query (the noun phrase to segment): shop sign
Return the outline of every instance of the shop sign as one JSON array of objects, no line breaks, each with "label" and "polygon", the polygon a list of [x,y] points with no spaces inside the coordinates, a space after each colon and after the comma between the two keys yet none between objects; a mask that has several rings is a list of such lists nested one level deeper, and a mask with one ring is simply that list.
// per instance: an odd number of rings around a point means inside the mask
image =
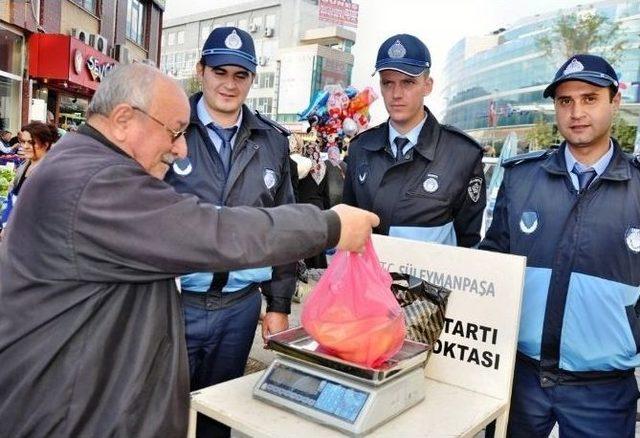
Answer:
[{"label": "shop sign", "polygon": [[86,64],[89,71],[94,81],[102,81],[104,77],[109,71],[115,67],[115,63],[107,63],[109,62],[101,63],[95,56],[90,56],[87,60]]},{"label": "shop sign", "polygon": [[81,51],[77,49],[76,49],[74,53],[74,70],[76,74],[80,74],[82,69],[84,59]]}]

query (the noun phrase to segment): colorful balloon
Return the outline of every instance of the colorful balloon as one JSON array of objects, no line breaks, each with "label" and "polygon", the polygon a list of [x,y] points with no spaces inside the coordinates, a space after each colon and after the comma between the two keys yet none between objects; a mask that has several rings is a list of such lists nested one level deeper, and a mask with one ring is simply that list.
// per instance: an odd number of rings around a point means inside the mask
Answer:
[{"label": "colorful balloon", "polygon": [[298,114],[298,120],[301,121],[308,119],[309,116],[316,112],[321,108],[326,105],[327,101],[329,97],[330,93],[327,91],[322,90],[317,92],[309,106],[302,112]]},{"label": "colorful balloon", "polygon": [[342,128],[345,135],[349,137],[353,137],[358,131],[358,126],[356,122],[351,118],[347,117],[349,118],[345,118],[342,124]]}]

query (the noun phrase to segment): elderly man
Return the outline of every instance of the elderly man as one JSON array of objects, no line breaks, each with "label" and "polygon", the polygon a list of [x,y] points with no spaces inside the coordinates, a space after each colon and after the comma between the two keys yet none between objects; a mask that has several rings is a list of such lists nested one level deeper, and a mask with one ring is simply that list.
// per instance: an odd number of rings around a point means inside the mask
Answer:
[{"label": "elderly man", "polygon": [[291,262],[336,244],[345,250],[360,250],[377,222],[375,215],[344,206],[324,213],[311,206],[285,206],[273,209],[239,208],[216,208],[190,195],[179,194],[161,180],[173,159],[187,156],[183,133],[189,119],[189,107],[185,94],[176,83],[150,66],[136,64],[119,67],[102,83],[89,106],[87,124],[76,133],[66,135],[26,184],[8,227],[8,235],[0,250],[0,412],[0,436],[23,437],[73,436],[178,437],[186,434],[188,403],[188,367],[180,305],[174,277],[188,272],[225,270]]}]

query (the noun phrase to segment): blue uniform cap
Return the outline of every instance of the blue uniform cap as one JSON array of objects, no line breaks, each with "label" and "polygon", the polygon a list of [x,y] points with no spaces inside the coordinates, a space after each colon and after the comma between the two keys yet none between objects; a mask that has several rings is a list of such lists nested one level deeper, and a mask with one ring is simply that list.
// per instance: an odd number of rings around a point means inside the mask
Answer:
[{"label": "blue uniform cap", "polygon": [[613,68],[606,60],[599,56],[584,54],[579,54],[573,56],[563,64],[557,72],[553,81],[544,91],[543,97],[553,97],[557,86],[561,83],[566,81],[575,80],[589,83],[597,86],[604,87],[614,86],[617,89],[619,85],[617,74]]},{"label": "blue uniform cap", "polygon": [[396,70],[411,76],[418,76],[431,66],[430,52],[424,43],[414,36],[406,34],[398,34],[389,38],[380,46],[375,66],[375,73],[384,70]]},{"label": "blue uniform cap", "polygon": [[220,27],[213,30],[209,35],[204,45],[201,53],[205,64],[211,67],[219,67],[227,65],[233,65],[241,67],[255,74],[257,63],[255,49],[253,40],[249,33],[235,27]]}]

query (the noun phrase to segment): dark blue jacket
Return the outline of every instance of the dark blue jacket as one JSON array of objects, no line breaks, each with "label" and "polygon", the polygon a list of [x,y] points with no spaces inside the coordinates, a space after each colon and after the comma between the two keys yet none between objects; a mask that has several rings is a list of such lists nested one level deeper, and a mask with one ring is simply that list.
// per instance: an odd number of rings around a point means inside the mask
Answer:
[{"label": "dark blue jacket", "polygon": [[640,328],[636,307],[639,295],[640,275],[640,169],[637,160],[621,151],[614,140],[614,152],[606,171],[581,194],[574,189],[566,168],[563,144],[558,151],[546,151],[512,158],[505,163],[505,176],[497,198],[491,226],[479,248],[526,256],[527,264],[518,346],[519,353],[537,361],[541,369],[543,382],[565,382],[605,378],[636,367],[640,364]]},{"label": "dark blue jacket", "polygon": [[387,122],[364,132],[353,139],[349,147],[348,164],[343,196],[343,202],[371,211],[379,215],[381,222],[375,232],[405,238],[469,247],[479,244],[483,212],[486,204],[486,190],[482,162],[482,150],[474,140],[455,128],[440,124],[426,108],[428,115],[418,138],[418,144],[409,151],[402,161],[396,162],[389,141],[389,128]]},{"label": "dark blue jacket", "polygon": [[[222,162],[205,128],[197,116],[197,104],[203,93],[197,93],[190,98],[191,118],[186,134],[188,149],[188,160],[183,160],[172,167],[165,178],[178,192],[196,194],[200,199],[218,206],[247,206],[267,208],[295,202],[290,176],[288,139],[269,124],[243,105],[243,118],[233,147],[232,166],[226,180]],[[194,292],[206,292],[210,290],[221,290],[226,293],[242,290],[251,284],[260,283],[267,300],[267,310],[289,313],[291,298],[295,289],[295,264],[281,266],[267,267],[227,272],[207,273],[195,273],[181,278],[182,288]],[[184,230],[187,235],[191,230]]]}]

